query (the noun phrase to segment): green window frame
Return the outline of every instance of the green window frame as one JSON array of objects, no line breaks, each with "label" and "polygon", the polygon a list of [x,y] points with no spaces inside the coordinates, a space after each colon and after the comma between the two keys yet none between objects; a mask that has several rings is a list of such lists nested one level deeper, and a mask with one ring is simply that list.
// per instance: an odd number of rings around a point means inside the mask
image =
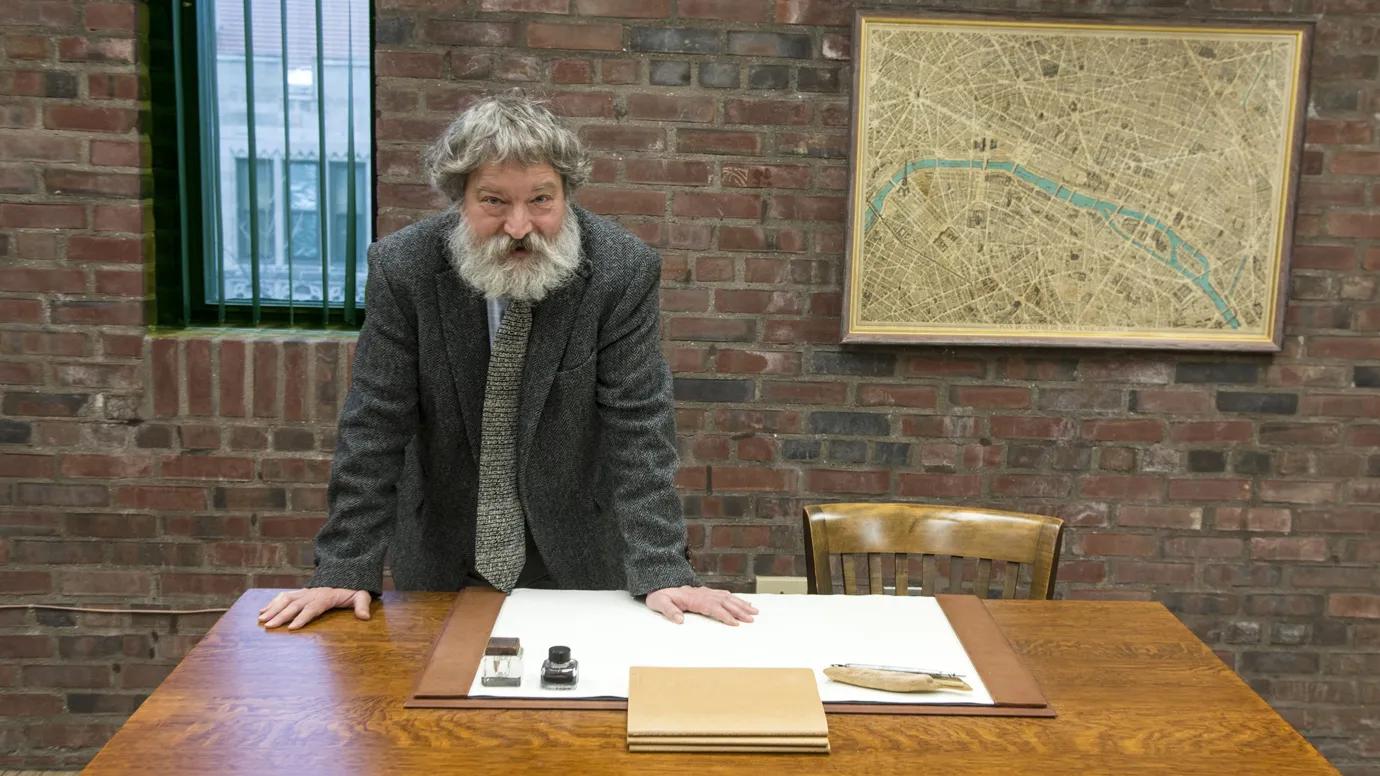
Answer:
[{"label": "green window frame", "polygon": [[373,15],[370,0],[162,0],[149,15],[155,274],[154,322],[163,326],[224,325],[354,328],[362,322],[365,257],[374,222],[373,107]]}]

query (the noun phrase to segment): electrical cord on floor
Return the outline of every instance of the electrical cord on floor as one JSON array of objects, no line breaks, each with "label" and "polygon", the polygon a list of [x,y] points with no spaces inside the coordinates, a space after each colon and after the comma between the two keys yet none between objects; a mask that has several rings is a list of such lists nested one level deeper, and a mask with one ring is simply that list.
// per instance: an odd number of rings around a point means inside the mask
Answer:
[{"label": "electrical cord on floor", "polygon": [[45,604],[10,604],[0,606],[0,610],[25,609],[65,611],[87,613],[153,615],[181,615],[219,613],[227,612],[229,608],[185,609],[110,609],[66,606]]}]

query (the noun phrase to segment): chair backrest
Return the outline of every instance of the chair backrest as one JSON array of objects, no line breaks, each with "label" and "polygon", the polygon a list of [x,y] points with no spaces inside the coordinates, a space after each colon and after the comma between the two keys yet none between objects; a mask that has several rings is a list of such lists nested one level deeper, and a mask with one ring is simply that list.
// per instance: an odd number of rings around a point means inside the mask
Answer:
[{"label": "chair backrest", "polygon": [[[843,503],[804,506],[805,548],[809,593],[835,593],[835,573],[830,558],[838,558],[844,594],[860,594],[858,563],[866,559],[867,593],[885,593],[888,578],[897,595],[909,595],[912,561],[920,566],[920,595],[933,595],[937,592],[962,592],[964,580],[972,581],[972,593],[986,599],[995,583],[1005,598],[1017,598],[1019,578],[1025,576],[1030,583],[1025,598],[1048,599],[1054,591],[1063,526],[1062,519],[1040,515],[950,506],[889,503]],[[947,577],[948,590],[940,590],[939,576]]]}]

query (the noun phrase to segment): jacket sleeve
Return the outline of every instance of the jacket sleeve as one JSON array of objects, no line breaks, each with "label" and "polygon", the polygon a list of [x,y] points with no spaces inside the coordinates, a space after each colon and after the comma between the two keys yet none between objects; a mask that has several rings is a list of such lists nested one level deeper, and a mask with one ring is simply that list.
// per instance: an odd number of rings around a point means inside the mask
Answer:
[{"label": "jacket sleeve", "polygon": [[686,530],[681,505],[674,483],[678,462],[674,439],[675,427],[671,375],[659,343],[659,261],[638,262],[638,272],[601,326],[598,357],[597,402],[602,427],[605,473],[612,499],[610,506],[626,540],[625,573],[630,594],[641,595],[666,587],[700,584],[685,556]]},{"label": "jacket sleeve", "polygon": [[384,558],[397,516],[397,484],[403,470],[405,448],[416,432],[418,421],[417,374],[417,321],[411,303],[399,299],[390,283],[386,264],[371,245],[366,290],[367,315],[357,343],[351,385],[342,411],[328,492],[329,516],[316,538],[316,571],[307,586],[367,590],[377,596],[381,588]]}]

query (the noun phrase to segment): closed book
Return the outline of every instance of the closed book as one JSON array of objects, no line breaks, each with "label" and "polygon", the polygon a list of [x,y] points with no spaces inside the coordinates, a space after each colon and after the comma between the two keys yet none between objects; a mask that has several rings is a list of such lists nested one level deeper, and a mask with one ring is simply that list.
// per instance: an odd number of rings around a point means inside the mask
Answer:
[{"label": "closed book", "polygon": [[827,740],[828,728],[814,673],[803,668],[672,668],[635,666],[630,669],[628,704],[628,738],[632,741],[652,736],[811,738]]}]

